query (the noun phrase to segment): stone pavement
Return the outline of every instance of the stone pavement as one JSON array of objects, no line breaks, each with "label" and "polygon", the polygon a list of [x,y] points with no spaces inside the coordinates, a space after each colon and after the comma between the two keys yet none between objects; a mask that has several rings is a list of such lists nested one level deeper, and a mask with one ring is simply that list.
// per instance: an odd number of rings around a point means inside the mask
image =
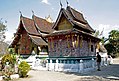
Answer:
[{"label": "stone pavement", "polygon": [[82,74],[76,73],[67,73],[59,72],[43,71],[35,71],[31,70],[29,73],[29,77],[27,78],[21,78],[17,80],[13,80],[16,81],[119,81],[119,58],[115,58],[117,59],[114,59],[114,64],[110,65],[106,67],[101,67],[101,71],[96,71],[95,69],[95,71]]},{"label": "stone pavement", "polygon": [[88,77],[88,75],[91,76],[96,76],[100,77],[111,80],[111,81],[118,80],[119,81],[119,58],[117,58],[113,60],[115,62],[111,65],[106,66],[108,67],[103,67],[102,66],[101,71],[96,71],[86,74]]}]

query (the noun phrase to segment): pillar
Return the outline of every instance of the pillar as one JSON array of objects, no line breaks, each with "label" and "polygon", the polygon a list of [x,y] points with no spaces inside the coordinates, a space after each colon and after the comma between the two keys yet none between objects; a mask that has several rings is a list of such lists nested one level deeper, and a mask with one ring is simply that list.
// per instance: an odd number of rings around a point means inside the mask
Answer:
[{"label": "pillar", "polygon": [[92,68],[95,68],[95,61],[93,57],[92,60]]},{"label": "pillar", "polygon": [[55,70],[56,71],[58,71],[59,67],[58,69],[58,59],[56,59]]},{"label": "pillar", "polygon": [[83,68],[84,70],[83,65],[83,60],[81,59],[79,64],[79,68],[80,68],[79,72],[83,72]]}]

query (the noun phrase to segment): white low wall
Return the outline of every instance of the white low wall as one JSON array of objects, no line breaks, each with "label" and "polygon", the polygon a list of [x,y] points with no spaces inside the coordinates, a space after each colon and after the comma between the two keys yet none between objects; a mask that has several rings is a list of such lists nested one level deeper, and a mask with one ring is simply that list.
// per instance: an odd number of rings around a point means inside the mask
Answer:
[{"label": "white low wall", "polygon": [[[31,64],[31,69],[39,70],[43,70],[56,71],[71,72],[85,72],[90,71],[96,69],[97,65],[96,63],[96,59],[92,58],[88,59],[90,58],[86,58],[80,59],[78,57],[78,62],[76,58],[73,59],[68,59],[68,60],[65,58],[66,59],[62,58],[63,59],[59,58],[52,58],[54,59],[51,58],[47,59],[47,62],[44,67],[44,63],[43,66],[41,62],[42,60],[39,58],[36,59],[36,56],[32,56],[30,57],[29,58],[25,60],[30,66]],[[108,65],[108,63],[106,59],[104,58],[102,58],[101,65],[101,66]],[[68,61],[70,60],[70,62]]]},{"label": "white low wall", "polygon": [[[51,61],[55,59],[50,59],[50,60],[49,64],[48,62],[46,66],[47,70],[52,71],[57,71],[70,72],[79,72],[79,73],[83,72],[87,72],[93,70],[97,68],[96,60],[94,60],[93,58],[89,60],[85,59],[84,60],[80,59],[80,62],[73,62],[69,64],[70,63],[65,63],[65,60],[64,63],[59,63],[59,60],[61,59],[56,59],[56,63],[54,63]],[[101,66],[104,66],[106,62],[105,61],[103,57],[102,59]]]},{"label": "white low wall", "polygon": [[42,59],[38,58],[35,58],[40,56],[37,55],[31,55],[26,59],[20,59],[19,65],[21,61],[25,61],[30,65],[31,69],[38,70],[47,70],[45,66],[41,63]]}]

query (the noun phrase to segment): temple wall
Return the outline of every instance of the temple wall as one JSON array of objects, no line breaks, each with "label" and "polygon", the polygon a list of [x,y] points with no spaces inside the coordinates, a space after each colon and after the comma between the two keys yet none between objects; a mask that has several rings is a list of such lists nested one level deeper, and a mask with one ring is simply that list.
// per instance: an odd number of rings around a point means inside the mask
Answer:
[{"label": "temple wall", "polygon": [[19,52],[21,54],[30,54],[31,50],[31,44],[32,44],[29,37],[28,36],[25,30],[24,30],[21,35],[20,44],[20,45],[19,49],[20,47]]},{"label": "temple wall", "polygon": [[80,56],[88,56],[89,55],[89,51],[88,42],[85,40],[83,40],[83,43],[81,48],[80,49]]},{"label": "temple wall", "polygon": [[[69,56],[67,57],[73,57],[88,56],[95,56],[95,52],[96,50],[95,46],[96,46],[94,42],[92,41],[89,48],[89,40],[82,39],[84,40],[81,42],[81,38],[79,38],[78,43],[78,45],[75,44],[77,43],[73,44],[72,38],[72,36],[71,34],[68,38],[68,40],[66,36],[63,36],[53,37],[51,42],[51,40],[47,41],[49,42],[49,50],[50,48],[49,55],[51,57],[63,57],[61,56],[65,57]],[[93,51],[91,51],[91,45],[93,45]],[[76,38],[73,39],[74,41],[75,39]],[[82,42],[82,46],[81,44]]]}]

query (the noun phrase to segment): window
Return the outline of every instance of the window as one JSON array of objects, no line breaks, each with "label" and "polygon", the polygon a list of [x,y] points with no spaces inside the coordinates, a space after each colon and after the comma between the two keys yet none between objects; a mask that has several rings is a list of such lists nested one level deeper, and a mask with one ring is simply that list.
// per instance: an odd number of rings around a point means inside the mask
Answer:
[{"label": "window", "polygon": [[93,52],[94,51],[93,46],[92,44],[91,46],[91,52]]}]

